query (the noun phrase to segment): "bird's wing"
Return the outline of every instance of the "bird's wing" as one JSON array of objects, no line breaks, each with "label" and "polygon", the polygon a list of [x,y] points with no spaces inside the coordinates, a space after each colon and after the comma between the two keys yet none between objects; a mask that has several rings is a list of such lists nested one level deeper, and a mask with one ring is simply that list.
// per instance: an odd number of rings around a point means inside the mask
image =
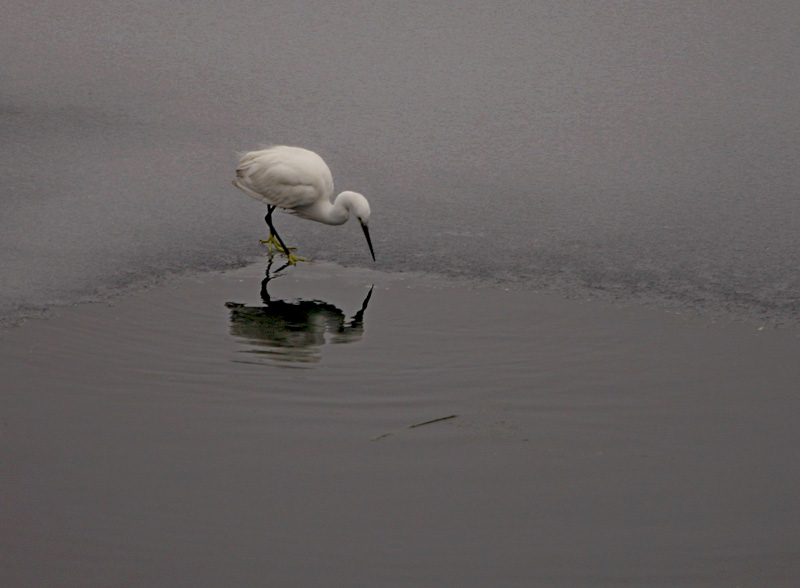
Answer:
[{"label": "bird's wing", "polygon": [[313,152],[298,148],[280,146],[244,154],[239,163],[235,185],[251,197],[262,202],[287,209],[308,206],[323,198],[329,198],[333,190],[332,176],[328,167],[322,159]]}]

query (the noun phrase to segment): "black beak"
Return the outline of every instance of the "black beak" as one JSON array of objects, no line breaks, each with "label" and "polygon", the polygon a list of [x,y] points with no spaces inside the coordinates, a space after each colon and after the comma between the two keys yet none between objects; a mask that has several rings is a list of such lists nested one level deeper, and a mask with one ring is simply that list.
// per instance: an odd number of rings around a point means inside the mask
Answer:
[{"label": "black beak", "polygon": [[370,236],[368,227],[367,226],[362,224],[361,226],[368,244],[373,260],[374,262],[375,260],[375,256]]}]

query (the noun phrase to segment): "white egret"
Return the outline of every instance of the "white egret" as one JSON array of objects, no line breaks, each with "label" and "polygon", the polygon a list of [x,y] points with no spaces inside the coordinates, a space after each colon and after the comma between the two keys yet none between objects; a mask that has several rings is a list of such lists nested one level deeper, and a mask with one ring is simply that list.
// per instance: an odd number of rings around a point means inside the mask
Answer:
[{"label": "white egret", "polygon": [[249,196],[267,205],[268,211],[265,219],[270,231],[269,239],[263,241],[287,255],[291,264],[304,260],[291,254],[272,224],[272,214],[276,206],[303,218],[331,225],[343,225],[352,214],[359,220],[374,261],[375,257],[368,228],[371,211],[367,199],[359,193],[348,191],[341,192],[332,203],[330,199],[333,192],[333,180],[329,167],[319,155],[303,148],[286,146],[273,146],[266,149],[241,154],[233,184]]}]

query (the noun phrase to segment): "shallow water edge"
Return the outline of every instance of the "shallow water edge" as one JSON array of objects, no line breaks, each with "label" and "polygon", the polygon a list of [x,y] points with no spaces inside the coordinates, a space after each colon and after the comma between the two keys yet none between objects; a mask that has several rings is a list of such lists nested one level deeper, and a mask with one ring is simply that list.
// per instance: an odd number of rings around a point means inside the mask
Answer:
[{"label": "shallow water edge", "polygon": [[5,390],[0,400],[3,417],[0,501],[3,526],[0,573],[3,585],[59,584],[65,576],[82,586],[173,584],[191,586],[282,584],[371,586],[602,585],[700,586],[743,583],[790,586],[800,569],[794,542],[799,437],[795,424],[798,342],[794,333],[703,321],[688,317],[431,279],[316,263],[297,267],[265,283],[262,263],[222,274],[189,277],[115,302],[60,309],[57,316],[10,330],[0,341]]}]

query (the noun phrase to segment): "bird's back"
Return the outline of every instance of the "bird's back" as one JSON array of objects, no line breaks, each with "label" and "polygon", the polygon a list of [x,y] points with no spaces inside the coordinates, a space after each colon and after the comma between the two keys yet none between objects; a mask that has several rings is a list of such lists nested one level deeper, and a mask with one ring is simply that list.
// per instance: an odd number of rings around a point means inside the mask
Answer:
[{"label": "bird's back", "polygon": [[333,191],[333,182],[330,170],[320,156],[313,152],[302,148],[285,146],[276,146],[266,149],[242,154],[236,173],[237,177],[234,184],[244,192],[258,201],[287,209],[308,206],[322,198],[329,199]]}]

